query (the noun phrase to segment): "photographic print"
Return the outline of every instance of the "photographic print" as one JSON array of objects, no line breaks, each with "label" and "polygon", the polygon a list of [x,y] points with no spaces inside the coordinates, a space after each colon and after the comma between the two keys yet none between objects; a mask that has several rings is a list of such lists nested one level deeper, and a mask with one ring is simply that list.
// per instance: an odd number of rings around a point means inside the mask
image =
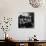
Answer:
[{"label": "photographic print", "polygon": [[34,12],[24,12],[18,16],[18,28],[33,28],[34,26]]}]

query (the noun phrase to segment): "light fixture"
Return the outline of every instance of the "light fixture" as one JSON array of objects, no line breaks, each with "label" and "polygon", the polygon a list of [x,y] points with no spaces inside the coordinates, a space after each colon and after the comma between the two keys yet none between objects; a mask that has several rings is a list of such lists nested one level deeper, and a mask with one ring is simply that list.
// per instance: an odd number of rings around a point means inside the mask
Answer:
[{"label": "light fixture", "polygon": [[30,5],[35,8],[36,8],[40,7],[43,3],[43,0],[29,0]]}]

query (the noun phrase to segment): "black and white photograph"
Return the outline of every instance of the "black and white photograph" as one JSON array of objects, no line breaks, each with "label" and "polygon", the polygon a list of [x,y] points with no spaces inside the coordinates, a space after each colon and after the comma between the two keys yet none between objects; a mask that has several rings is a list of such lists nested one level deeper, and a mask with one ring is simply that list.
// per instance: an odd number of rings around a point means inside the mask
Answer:
[{"label": "black and white photograph", "polygon": [[21,28],[34,28],[34,12],[24,12],[18,16],[18,27]]}]

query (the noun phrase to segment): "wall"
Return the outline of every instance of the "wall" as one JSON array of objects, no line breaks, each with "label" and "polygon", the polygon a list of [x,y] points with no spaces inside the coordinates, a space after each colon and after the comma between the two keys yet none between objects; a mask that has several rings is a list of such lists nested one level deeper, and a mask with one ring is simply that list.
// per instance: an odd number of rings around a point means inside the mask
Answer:
[{"label": "wall", "polygon": [[[10,31],[7,32],[10,33],[13,37],[15,37],[17,40],[26,40],[29,39],[29,37],[32,37],[35,34],[37,35],[37,37],[39,40],[44,40],[45,39],[45,35],[46,33],[45,33],[45,28],[44,27],[45,27],[45,21],[44,21],[45,20],[45,16],[44,15],[46,15],[45,11],[46,12],[46,8],[44,8],[45,6],[44,7],[40,7],[40,8],[34,8],[30,6],[29,1],[28,0],[0,0],[0,18],[6,16],[6,17],[13,17],[13,22],[12,22],[12,25]],[[18,17],[21,12],[34,12],[35,13],[35,27],[31,29],[31,28],[30,29],[20,29],[18,28]],[[2,32],[4,34],[3,31],[0,31],[0,35],[2,35]],[[4,37],[0,36],[0,39],[4,39]],[[45,33],[45,34],[44,34]]]}]

